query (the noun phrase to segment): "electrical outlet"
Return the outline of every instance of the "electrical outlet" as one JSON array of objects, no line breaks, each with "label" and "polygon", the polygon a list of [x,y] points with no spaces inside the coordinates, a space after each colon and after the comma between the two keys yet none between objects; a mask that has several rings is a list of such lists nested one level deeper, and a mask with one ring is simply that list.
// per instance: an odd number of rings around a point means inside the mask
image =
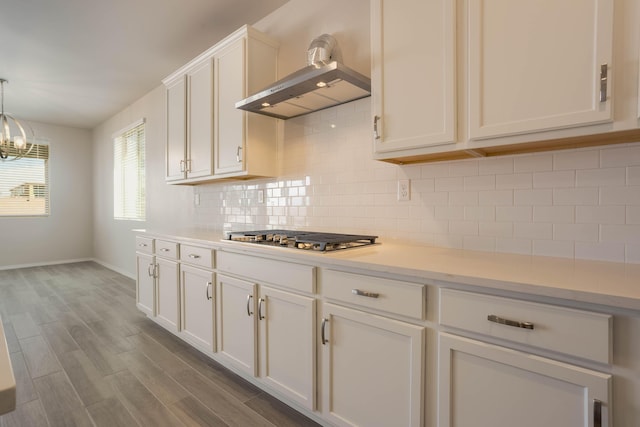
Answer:
[{"label": "electrical outlet", "polygon": [[409,201],[410,199],[410,180],[408,179],[401,179],[399,180],[398,181],[398,188],[397,197],[398,201]]},{"label": "electrical outlet", "polygon": [[262,204],[263,202],[264,204],[264,190],[258,190],[258,203]]}]

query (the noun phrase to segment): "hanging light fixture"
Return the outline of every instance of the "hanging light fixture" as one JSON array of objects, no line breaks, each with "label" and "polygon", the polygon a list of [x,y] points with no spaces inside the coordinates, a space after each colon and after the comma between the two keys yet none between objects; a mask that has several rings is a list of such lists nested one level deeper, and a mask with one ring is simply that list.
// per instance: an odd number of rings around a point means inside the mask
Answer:
[{"label": "hanging light fixture", "polygon": [[[0,117],[0,126],[1,130],[0,143],[0,159],[5,160],[16,160],[21,158],[30,153],[34,146],[33,140],[29,143],[24,129],[20,122],[12,116],[4,112],[4,84],[9,82],[6,79],[0,78],[0,104],[1,108]],[[12,138],[11,134],[12,130],[17,133]],[[33,131],[31,135],[33,138]]]}]

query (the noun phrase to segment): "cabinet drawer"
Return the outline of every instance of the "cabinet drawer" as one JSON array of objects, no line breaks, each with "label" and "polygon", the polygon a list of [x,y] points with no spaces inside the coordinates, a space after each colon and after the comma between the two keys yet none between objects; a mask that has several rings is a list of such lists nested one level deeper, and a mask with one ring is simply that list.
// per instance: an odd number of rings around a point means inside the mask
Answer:
[{"label": "cabinet drawer", "polygon": [[603,363],[611,363],[612,351],[612,316],[603,314],[543,304],[448,289],[440,289],[440,324],[536,347]]},{"label": "cabinet drawer", "polygon": [[179,244],[175,242],[160,240],[156,240],[155,245],[155,253],[156,255],[164,258],[177,260],[179,256]]},{"label": "cabinet drawer", "polygon": [[152,238],[143,237],[139,236],[136,236],[136,251],[140,253],[151,254],[149,255],[153,254],[154,248],[154,239]]},{"label": "cabinet drawer", "polygon": [[315,293],[315,267],[306,265],[268,259],[247,255],[224,252],[218,252],[218,270],[226,272],[255,280],[261,283],[266,283],[309,293]]},{"label": "cabinet drawer", "polygon": [[406,282],[361,275],[330,270],[322,270],[322,293],[325,297],[336,300],[410,317],[421,319],[425,317],[426,290],[425,286]]},{"label": "cabinet drawer", "polygon": [[214,250],[210,248],[180,244],[180,260],[181,262],[210,269],[214,268]]}]

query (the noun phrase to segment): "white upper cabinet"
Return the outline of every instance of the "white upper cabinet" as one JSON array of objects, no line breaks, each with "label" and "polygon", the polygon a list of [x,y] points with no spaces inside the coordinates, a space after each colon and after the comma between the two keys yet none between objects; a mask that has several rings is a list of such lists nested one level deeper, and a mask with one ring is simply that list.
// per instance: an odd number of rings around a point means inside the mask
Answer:
[{"label": "white upper cabinet", "polygon": [[572,0],[559,2],[555,0],[528,1],[524,0],[476,0],[468,2],[469,137],[473,139],[563,128],[612,121],[613,49],[613,0]]},{"label": "white upper cabinet", "polygon": [[235,103],[260,90],[277,80],[277,55],[278,45],[268,37],[248,26],[244,26],[221,41],[163,80],[167,90],[166,102],[167,120],[166,178],[169,183],[184,184],[196,184],[222,178],[238,177],[242,178],[272,176],[277,175],[278,120],[244,112],[235,108]]},{"label": "white upper cabinet", "polygon": [[451,143],[456,140],[455,2],[447,0],[426,1],[422,0],[372,0],[371,5],[373,126],[375,157],[379,159],[396,156],[398,151]]}]

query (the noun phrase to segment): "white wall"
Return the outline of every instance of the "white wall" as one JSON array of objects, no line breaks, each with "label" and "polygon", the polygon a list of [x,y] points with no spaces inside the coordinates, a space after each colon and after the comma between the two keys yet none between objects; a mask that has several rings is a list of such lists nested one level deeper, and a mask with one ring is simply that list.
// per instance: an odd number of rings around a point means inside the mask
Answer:
[{"label": "white wall", "polygon": [[50,215],[46,217],[17,218],[7,217],[0,218],[0,268],[9,268],[32,265],[64,262],[74,260],[88,259],[92,257],[92,203],[91,136],[89,131],[34,122],[30,123],[38,137],[48,140],[50,147],[49,172],[50,196]]},{"label": "white wall", "polygon": [[[370,99],[365,99],[285,122],[285,139],[281,159],[284,169],[278,178],[244,182],[216,183],[190,187],[177,187],[164,184],[164,158],[163,89],[159,87],[138,102],[96,129],[94,136],[95,199],[94,210],[95,257],[131,275],[134,271],[134,249],[132,228],[199,227],[215,230],[246,229],[276,226],[341,231],[375,233],[384,239],[395,238],[439,246],[489,251],[640,263],[640,144],[406,166],[396,166],[372,160]],[[325,32],[334,34],[341,46],[345,64],[370,75],[369,0],[310,2],[306,0],[292,0],[254,26],[280,40],[279,75],[283,76],[305,65],[307,46],[313,38]],[[114,222],[112,218],[111,133],[142,117],[147,117],[148,147],[148,200],[149,218],[146,223]],[[410,202],[396,202],[397,178],[412,179],[412,197]],[[265,204],[258,204],[257,190],[265,190]],[[201,206],[193,207],[193,192],[201,195]]]},{"label": "white wall", "polygon": [[[134,233],[130,230],[138,228],[171,228],[180,223],[190,223],[192,219],[193,189],[189,187],[167,185],[164,180],[165,144],[166,139],[165,120],[165,92],[162,86],[158,87],[118,114],[94,129],[93,136],[94,151],[93,156],[94,190],[94,222],[93,233],[95,258],[100,262],[131,277],[135,271],[135,256]],[[113,134],[141,118],[145,118],[146,172],[147,220],[143,221],[114,220],[113,215]]]}]

